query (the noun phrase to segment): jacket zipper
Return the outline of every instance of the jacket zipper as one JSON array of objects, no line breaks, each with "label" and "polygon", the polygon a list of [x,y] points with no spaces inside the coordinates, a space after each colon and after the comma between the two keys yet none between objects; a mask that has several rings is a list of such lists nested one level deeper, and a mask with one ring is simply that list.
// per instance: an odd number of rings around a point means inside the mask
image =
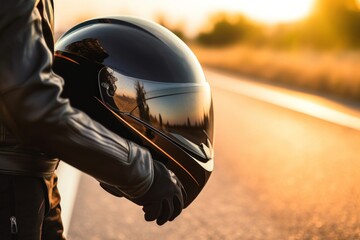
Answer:
[{"label": "jacket zipper", "polygon": [[15,216],[11,216],[10,218],[11,230],[11,234],[17,234],[18,232],[18,230],[16,218]]},{"label": "jacket zipper", "polygon": [[10,208],[11,214],[10,221],[10,225],[11,239],[13,240],[17,240],[18,238],[18,227],[17,220],[15,216],[15,211],[16,213],[15,206],[15,202],[14,181],[11,175],[10,177],[9,175],[10,198]]}]

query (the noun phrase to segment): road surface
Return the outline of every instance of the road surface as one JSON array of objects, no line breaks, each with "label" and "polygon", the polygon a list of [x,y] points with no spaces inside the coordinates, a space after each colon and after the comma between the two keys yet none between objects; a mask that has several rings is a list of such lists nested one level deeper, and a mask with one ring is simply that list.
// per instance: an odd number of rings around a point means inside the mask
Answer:
[{"label": "road surface", "polygon": [[[322,100],[320,107],[313,109],[314,114],[306,112],[310,107],[304,103],[295,102],[292,108],[289,100],[296,95],[280,100],[274,95],[279,94],[289,95],[289,91],[255,84],[250,86],[266,90],[265,92],[251,93],[255,89],[242,92],[247,82],[235,83],[229,78],[208,70],[206,74],[212,85],[215,114],[215,171],[200,196],[176,220],[161,227],[144,221],[141,209],[129,202],[106,194],[93,179],[85,175],[81,175],[67,234],[70,240],[86,239],[91,240],[140,239],[198,240],[255,239],[360,239],[360,150],[359,111],[331,103],[330,113],[325,112],[330,101]],[[309,96],[300,95],[295,98],[309,100]],[[266,96],[269,91],[276,94]],[[339,121],[335,116],[341,116]]]}]

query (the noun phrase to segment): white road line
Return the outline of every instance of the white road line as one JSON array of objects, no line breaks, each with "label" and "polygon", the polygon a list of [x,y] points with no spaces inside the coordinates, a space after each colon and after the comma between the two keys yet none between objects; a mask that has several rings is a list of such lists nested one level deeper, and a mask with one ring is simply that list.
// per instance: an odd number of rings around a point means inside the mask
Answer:
[{"label": "white road line", "polygon": [[71,219],[74,205],[76,199],[79,182],[80,182],[81,172],[73,167],[63,162],[61,162],[59,166],[57,171],[58,179],[58,188],[60,192],[61,196],[62,218],[64,226],[64,234],[66,237],[71,223]]},{"label": "white road line", "polygon": [[296,95],[296,91],[287,90],[281,91],[281,88],[273,87],[267,86],[269,85],[255,83],[247,80],[242,80],[236,76],[224,75],[221,73],[211,70],[206,70],[206,75],[211,85],[211,86],[233,92],[256,99],[263,101],[295,111],[305,114],[330,122],[343,126],[355,129],[360,131],[360,112],[357,110],[351,109],[352,114],[337,110],[312,100],[304,99]]}]

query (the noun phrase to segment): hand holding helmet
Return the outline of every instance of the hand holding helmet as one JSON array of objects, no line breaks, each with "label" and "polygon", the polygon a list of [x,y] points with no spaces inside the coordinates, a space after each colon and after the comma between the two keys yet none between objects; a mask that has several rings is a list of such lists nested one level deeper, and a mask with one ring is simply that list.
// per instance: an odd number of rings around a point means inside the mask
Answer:
[{"label": "hand holding helmet", "polygon": [[[152,221],[156,220],[158,225],[162,225],[168,221],[174,220],[181,212],[184,206],[184,202],[183,187],[179,180],[174,173],[167,169],[162,163],[158,161],[154,161],[154,179],[152,184],[149,190],[142,196],[138,198],[133,199],[129,198],[130,200],[138,205],[143,206],[144,216],[146,221]],[[120,197],[124,196],[120,189],[118,187],[109,185],[104,183],[100,183],[101,187],[113,195]]]},{"label": "hand holding helmet", "polygon": [[162,225],[168,221],[174,220],[181,212],[184,206],[184,197],[182,193],[183,187],[178,178],[159,161],[154,161],[154,180],[152,185],[148,192],[143,196],[139,198],[135,199],[130,199],[135,203],[143,206],[143,210],[145,213],[145,220],[150,221],[156,220],[158,225]]}]

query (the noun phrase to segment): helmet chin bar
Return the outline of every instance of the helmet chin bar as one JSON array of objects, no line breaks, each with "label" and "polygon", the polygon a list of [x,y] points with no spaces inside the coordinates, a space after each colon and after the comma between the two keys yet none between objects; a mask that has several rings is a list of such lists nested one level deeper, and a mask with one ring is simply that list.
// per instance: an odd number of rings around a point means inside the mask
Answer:
[{"label": "helmet chin bar", "polygon": [[[184,186],[186,192],[187,198],[184,204],[186,208],[193,200],[194,200],[201,190],[207,181],[211,171],[210,171],[202,176],[199,175],[195,176],[187,169],[191,167],[193,172],[195,168],[200,168],[204,169],[204,164],[199,161],[195,161],[197,164],[197,166],[189,162],[186,165],[182,164],[157,144],[156,145],[156,141],[151,140],[136,128],[130,124],[125,120],[126,114],[122,117],[113,110],[99,99],[95,99],[104,107],[113,114],[114,117],[125,126],[138,134],[143,142],[137,143],[147,147],[152,153],[156,152],[154,159],[163,162],[167,168],[174,172],[180,180]],[[181,151],[188,156],[190,156],[174,144],[173,143],[175,150],[177,147],[177,151]],[[208,165],[213,166],[213,159],[209,159]],[[156,133],[158,139],[159,137],[166,138],[161,134]],[[209,168],[212,170],[212,167]]]}]

